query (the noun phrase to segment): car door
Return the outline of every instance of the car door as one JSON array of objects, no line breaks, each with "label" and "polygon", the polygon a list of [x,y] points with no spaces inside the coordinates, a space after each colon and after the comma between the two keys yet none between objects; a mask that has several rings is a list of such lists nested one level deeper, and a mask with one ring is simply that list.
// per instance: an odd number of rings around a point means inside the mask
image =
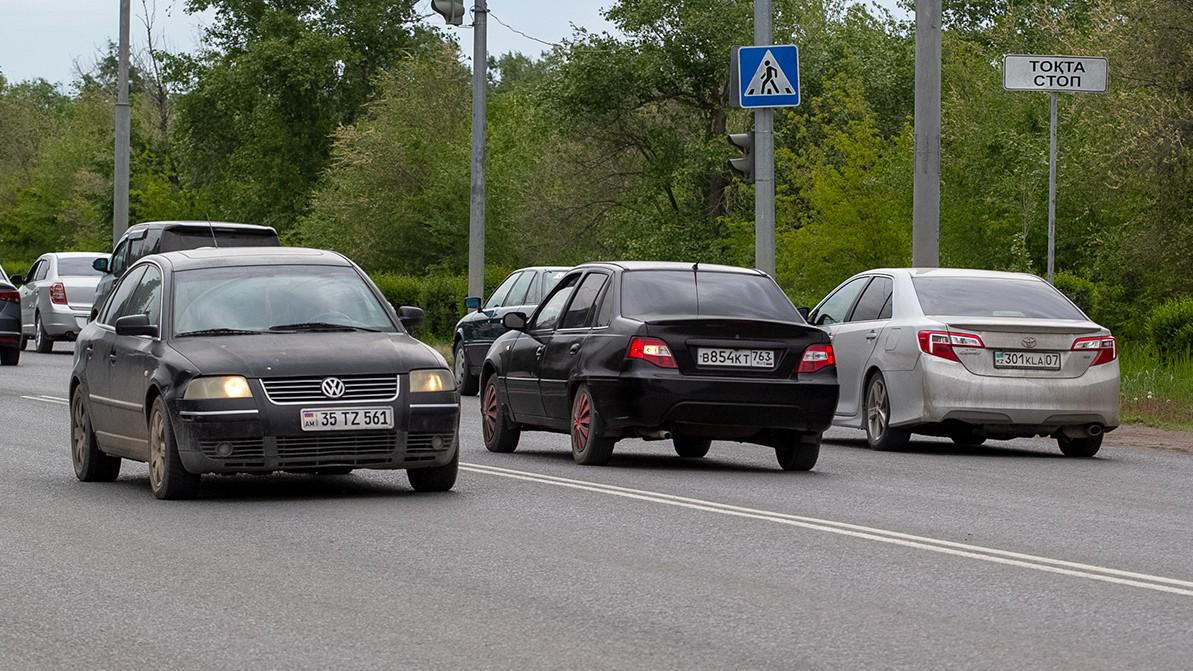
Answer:
[{"label": "car door", "polygon": [[522,334],[515,340],[507,357],[506,376],[507,397],[515,418],[521,421],[531,420],[541,422],[546,415],[539,387],[540,362],[562,316],[565,308],[582,274],[578,272],[565,277],[541,305]]},{"label": "car door", "polygon": [[115,411],[117,400],[114,396],[114,378],[117,374],[114,322],[130,298],[144,270],[140,267],[115,285],[112,296],[98,318],[101,334],[86,344],[79,355],[85,358],[85,371],[89,404],[94,429],[105,447],[122,448],[121,436],[125,436],[119,423],[120,414]]},{"label": "car door", "polygon": [[[844,343],[838,343],[838,333],[840,325],[845,323],[862,292],[870,282],[870,276],[858,276],[848,280],[822,301],[809,315],[809,322],[828,331],[833,340],[839,382],[845,378],[851,369],[856,370],[865,363],[856,361],[858,353],[849,350],[853,340],[848,338]],[[844,414],[839,400],[837,414]]]},{"label": "car door", "polygon": [[[121,335],[115,334],[113,344],[114,358],[111,369],[111,382],[112,416],[121,434],[140,441],[147,441],[146,409],[144,403],[155,365],[155,350],[161,339],[154,337]],[[160,325],[161,309],[162,271],[150,261],[145,267],[138,280],[129,300],[125,302],[116,319],[127,316],[145,314],[152,325]]]},{"label": "car door", "polygon": [[585,343],[591,331],[594,307],[608,279],[607,273],[593,271],[587,274],[579,283],[559,322],[558,328],[543,340],[544,351],[540,361],[539,376],[539,389],[546,416],[556,423],[566,424],[571,412],[568,391],[569,383],[573,376]]},{"label": "car door", "polygon": [[887,276],[877,275],[872,277],[856,301],[845,322],[832,327],[834,351],[837,359],[837,368],[840,393],[837,413],[844,416],[853,416],[858,412],[864,376],[877,345],[881,340],[884,327],[889,318],[890,301],[892,294],[893,280]]},{"label": "car door", "polygon": [[40,293],[40,286],[44,283],[48,270],[49,264],[47,258],[43,257],[36,261],[29,271],[22,285],[19,289],[21,313],[22,330],[26,335],[33,336],[35,319]]}]

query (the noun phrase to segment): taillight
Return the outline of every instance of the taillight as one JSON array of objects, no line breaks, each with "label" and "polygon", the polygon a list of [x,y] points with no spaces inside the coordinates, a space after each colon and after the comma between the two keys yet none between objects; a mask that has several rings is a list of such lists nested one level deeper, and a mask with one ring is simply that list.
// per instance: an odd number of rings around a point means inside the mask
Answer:
[{"label": "taillight", "polygon": [[673,369],[677,368],[676,362],[667,344],[660,339],[644,337],[633,337],[630,342],[627,354],[627,359],[636,359],[643,360],[656,366],[663,368]]},{"label": "taillight", "polygon": [[1106,336],[1084,337],[1076,339],[1071,347],[1072,351],[1097,352],[1091,366],[1108,363],[1117,359],[1117,351],[1116,340],[1115,336]]},{"label": "taillight", "polygon": [[922,352],[953,361],[960,362],[955,349],[960,348],[972,348],[979,349],[984,348],[984,344],[979,336],[970,334],[950,332],[932,331],[919,331],[918,336],[919,345]]},{"label": "taillight", "polygon": [[6,302],[19,303],[20,297],[19,292],[15,290],[0,290],[0,302]]},{"label": "taillight", "polygon": [[53,304],[66,305],[67,301],[66,291],[63,282],[54,282],[50,288],[50,299]]},{"label": "taillight", "polygon": [[831,344],[813,344],[805,349],[797,369],[797,373],[815,373],[825,368],[835,365],[835,358],[833,349]]}]

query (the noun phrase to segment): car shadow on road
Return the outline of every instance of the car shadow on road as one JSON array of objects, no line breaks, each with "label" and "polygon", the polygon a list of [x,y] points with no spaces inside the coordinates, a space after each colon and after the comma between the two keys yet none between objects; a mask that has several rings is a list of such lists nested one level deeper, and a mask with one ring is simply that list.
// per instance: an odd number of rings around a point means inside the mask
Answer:
[{"label": "car shadow on road", "polygon": [[[413,498],[416,494],[401,478],[401,483],[394,478],[381,479],[354,474],[329,476],[277,473],[268,475],[249,475],[243,474],[226,476],[209,474],[203,476],[198,500],[239,501],[307,501],[323,499]],[[111,484],[133,490],[138,490],[148,497],[153,497],[147,474],[131,477],[123,477]],[[416,493],[419,498],[435,495]],[[393,471],[394,475],[401,476],[401,471]]]},{"label": "car shadow on road", "polygon": [[[1038,450],[1032,450],[1011,446],[1000,446],[996,443],[992,445],[958,445],[952,442],[919,440],[912,440],[903,449],[884,453],[876,451],[876,455],[889,454],[896,456],[900,454],[909,454],[1000,458],[1017,457],[1052,459],[1067,459],[1058,451],[1054,453]],[[824,444],[868,450],[870,449],[866,439],[825,438]]]},{"label": "car shadow on road", "polygon": [[[719,459],[715,457],[687,459],[676,456],[637,452],[631,448],[624,450],[615,450],[608,464],[602,468],[621,470],[638,470],[657,471],[661,470],[703,472],[782,473],[790,477],[791,472],[784,472],[777,465],[770,467]],[[519,449],[513,457],[527,457],[527,463],[537,462],[542,463],[575,463],[569,450],[525,450]],[[590,469],[576,465],[583,472],[589,472]],[[511,463],[506,467],[517,468],[517,464]],[[713,453],[718,447],[714,442]]]}]

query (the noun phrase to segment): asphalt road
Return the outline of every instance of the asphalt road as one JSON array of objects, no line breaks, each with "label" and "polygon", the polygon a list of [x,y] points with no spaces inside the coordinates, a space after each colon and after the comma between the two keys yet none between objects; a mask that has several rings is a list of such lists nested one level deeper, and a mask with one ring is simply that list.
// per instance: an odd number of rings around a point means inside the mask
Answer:
[{"label": "asphalt road", "polygon": [[127,463],[116,484],[79,484],[70,468],[65,397],[70,357],[62,343],[57,354],[23,356],[21,367],[0,370],[0,668],[34,668],[513,668],[674,669],[719,668],[1189,668],[1193,654],[1193,456],[1116,447],[1112,433],[1097,460],[1067,460],[1048,441],[1020,441],[971,450],[928,439],[896,454],[866,451],[856,432],[831,432],[814,473],[781,473],[766,449],[719,442],[704,461],[680,461],[666,443],[620,442],[610,467],[586,468],[572,464],[565,436],[527,433],[515,455],[488,454],[481,443],[476,399],[465,399],[461,478],[451,494],[414,495],[401,473],[360,471],[345,477],[207,477],[200,501],[162,502],[151,497],[145,465]]}]

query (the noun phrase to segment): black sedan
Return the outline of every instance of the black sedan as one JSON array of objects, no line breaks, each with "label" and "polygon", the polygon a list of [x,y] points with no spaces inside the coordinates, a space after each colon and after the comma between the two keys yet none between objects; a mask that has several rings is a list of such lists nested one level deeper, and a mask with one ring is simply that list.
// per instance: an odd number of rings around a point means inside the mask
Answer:
[{"label": "black sedan", "polygon": [[634,262],[589,264],[575,268],[562,279],[530,318],[514,311],[503,318],[510,331],[492,344],[482,370],[482,426],[486,448],[497,453],[515,451],[522,429],[570,433],[573,458],[581,464],[604,464],[619,438],[671,439],[680,457],[703,457],[714,438],[772,446],[784,470],[810,470],[817,460],[822,432],[830,425],[838,397],[834,355],[827,333],[806,323],[771,277],[758,271],[710,265]]},{"label": "black sedan", "polygon": [[291,248],[199,249],[149,256],[130,267],[78,339],[70,385],[72,455],[76,474],[81,481],[115,480],[123,459],[148,462],[151,488],[158,498],[194,498],[203,473],[266,473],[278,470],[341,475],[355,468],[404,469],[414,490],[450,490],[457,476],[459,399],[448,364],[435,350],[409,336],[405,328],[422,318],[421,309],[404,307],[395,311],[364,273],[338,253]]},{"label": "black sedan", "polygon": [[22,341],[20,294],[14,286],[6,280],[3,270],[0,268],[0,365],[17,365],[19,361]]}]

